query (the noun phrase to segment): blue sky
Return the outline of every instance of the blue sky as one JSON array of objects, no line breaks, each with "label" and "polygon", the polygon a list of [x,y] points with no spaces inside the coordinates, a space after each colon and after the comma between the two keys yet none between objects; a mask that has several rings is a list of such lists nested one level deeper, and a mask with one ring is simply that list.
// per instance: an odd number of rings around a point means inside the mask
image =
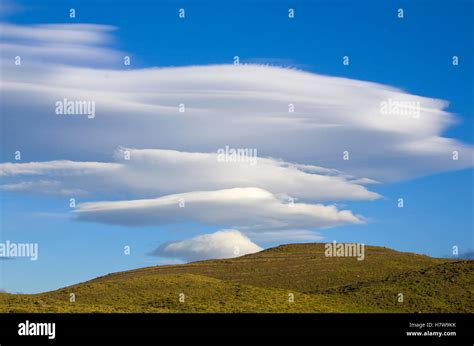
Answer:
[{"label": "blue sky", "polygon": [[[367,220],[365,224],[343,224],[333,228],[312,228],[322,241],[354,241],[436,256],[449,256],[455,244],[464,252],[473,249],[473,192],[472,147],[474,130],[472,77],[473,5],[471,1],[244,1],[230,2],[206,1],[86,1],[79,2],[57,1],[35,2],[17,1],[13,12],[2,13],[1,22],[19,26],[38,24],[88,23],[109,25],[117,28],[103,44],[118,53],[104,60],[85,58],[73,66],[125,70],[134,70],[150,68],[231,64],[236,54],[243,64],[268,64],[317,74],[378,83],[401,89],[405,93],[449,101],[449,105],[444,110],[454,115],[458,122],[436,134],[463,142],[468,156],[459,168],[440,168],[447,163],[418,163],[419,167],[410,169],[418,160],[404,161],[385,167],[383,157],[356,155],[359,161],[367,160],[363,168],[357,164],[347,167],[351,175],[379,180],[380,184],[368,185],[367,189],[380,195],[380,199],[352,200],[334,199],[339,209],[348,209]],[[127,226],[107,223],[78,221],[71,218],[67,196],[0,190],[2,207],[0,227],[2,241],[39,243],[39,260],[35,262],[20,258],[1,261],[0,287],[10,292],[39,292],[72,284],[111,272],[164,263],[172,263],[180,259],[154,257],[148,254],[163,243],[190,238],[233,226],[229,224],[206,224],[194,219],[174,223]],[[110,162],[110,147],[156,148],[195,152],[213,152],[214,144],[184,136],[178,143],[158,139],[154,146],[114,134],[114,127],[103,128],[103,138],[115,138],[102,146],[89,145],[88,124],[82,134],[84,142],[66,145],[68,137],[38,126],[43,123],[42,106],[29,108],[28,94],[7,99],[11,90],[2,97],[2,162],[13,162],[13,153],[23,132],[14,132],[21,128],[28,133],[37,126],[43,137],[21,138],[23,162],[61,160]],[[330,166],[331,160],[314,160],[310,153],[319,151],[321,147],[290,146],[274,153],[268,144],[258,148],[264,157],[277,157],[289,162],[309,164],[345,171],[345,166]],[[134,191],[111,197],[102,191],[78,202],[151,198]],[[253,231],[247,234],[258,246],[265,247],[282,243],[269,237],[258,240],[252,238]],[[12,120],[20,109],[32,114],[28,121]],[[385,173],[370,175],[374,160],[380,161]],[[124,68],[121,57],[131,55],[132,65]],[[177,14],[180,7],[186,10],[186,19],[180,20]],[[287,16],[288,8],[295,8],[295,19],[289,20]],[[1,60],[11,59],[15,54],[6,49]],[[76,19],[68,18],[68,8],[76,8]],[[405,19],[397,18],[397,8],[404,8]],[[397,208],[397,200],[401,196],[405,201],[405,208]],[[341,64],[344,54],[350,57],[350,66]],[[390,173],[399,167],[402,173],[394,179]],[[123,246],[131,246],[131,255],[123,255]],[[453,55],[459,56],[459,66],[452,66]],[[244,143],[229,139],[229,145]],[[210,130],[208,137],[219,136]],[[71,142],[82,137],[71,136]],[[249,138],[252,147],[256,142]]]}]

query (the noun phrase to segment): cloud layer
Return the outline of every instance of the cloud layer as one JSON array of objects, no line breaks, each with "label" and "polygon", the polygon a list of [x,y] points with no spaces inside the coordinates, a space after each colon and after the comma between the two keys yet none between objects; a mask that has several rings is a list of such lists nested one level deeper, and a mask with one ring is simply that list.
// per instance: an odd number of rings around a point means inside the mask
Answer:
[{"label": "cloud layer", "polygon": [[144,225],[158,225],[184,222],[188,220],[211,225],[223,225],[248,230],[277,230],[333,227],[338,225],[363,223],[361,219],[347,210],[339,211],[335,206],[329,205],[297,203],[291,205],[278,199],[270,192],[257,188],[235,188],[230,189],[211,191],[196,191],[180,194],[169,195],[154,199],[149,199],[103,202],[91,202],[79,204],[75,211],[78,220],[131,226]]},{"label": "cloud layer", "polygon": [[[269,191],[279,196],[286,196],[298,199],[314,201],[361,200],[373,200],[380,197],[377,193],[371,192],[353,177],[345,175],[335,170],[330,170],[315,166],[304,166],[267,158],[258,158],[256,164],[251,164],[245,161],[237,162],[221,162],[217,153],[195,153],[153,149],[144,150],[121,148],[115,152],[116,162],[84,162],[62,161],[19,163],[0,163],[0,175],[7,183],[0,185],[2,189],[21,191],[44,191],[50,194],[70,194],[75,191],[80,195],[103,195],[107,197],[121,195],[140,197],[154,197],[166,194],[203,190],[214,190],[238,187],[258,187]],[[361,183],[371,183],[366,180]]]},{"label": "cloud layer", "polygon": [[11,63],[15,57],[22,57],[22,67],[40,69],[39,73],[54,64],[85,65],[90,66],[109,64],[120,57],[119,52],[105,46],[113,41],[111,34],[116,28],[107,25],[87,24],[42,24],[19,26],[0,22],[0,42],[1,58],[6,66],[9,58]]},{"label": "cloud layer", "polygon": [[[257,65],[220,65],[137,69],[123,65],[123,54],[106,47],[112,27],[92,25],[4,26],[3,48],[1,57],[4,124],[9,130],[5,140],[7,153],[19,149],[56,158],[67,153],[72,159],[83,155],[94,158],[119,146],[147,148],[168,148],[180,151],[213,152],[226,145],[238,148],[257,148],[261,156],[281,158],[285,161],[335,168],[354,176],[362,176],[381,181],[390,181],[473,166],[473,146],[442,136],[447,127],[456,123],[456,118],[445,110],[447,101],[414,95],[386,85],[283,68]],[[96,101],[96,119],[54,115],[54,102],[64,99]],[[94,66],[94,62],[104,62],[108,67],[85,68],[78,62],[69,60],[51,48],[62,47],[65,37],[71,37],[68,43],[86,53],[87,64]],[[27,50],[21,66],[14,65],[14,52],[21,52],[23,48],[49,60],[29,59]],[[392,106],[400,103],[416,105],[416,114],[406,114],[403,107]],[[458,151],[459,160],[452,160],[452,151]],[[104,57],[99,59],[89,55],[96,52]],[[349,152],[349,160],[343,160],[344,151]],[[10,49],[11,42],[21,46]]]}]

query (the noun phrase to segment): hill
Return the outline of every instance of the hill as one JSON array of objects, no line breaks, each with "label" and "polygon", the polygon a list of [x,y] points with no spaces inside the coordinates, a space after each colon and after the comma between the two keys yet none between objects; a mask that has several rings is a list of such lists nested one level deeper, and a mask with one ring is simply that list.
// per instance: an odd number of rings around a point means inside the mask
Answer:
[{"label": "hill", "polygon": [[[474,261],[458,261],[434,258],[412,253],[404,253],[381,247],[365,246],[365,258],[362,262],[352,257],[325,257],[323,243],[284,245],[233,259],[211,260],[179,265],[157,266],[110,274],[90,281],[49,292],[28,295],[0,294],[0,312],[474,312]],[[70,302],[70,293],[75,293],[76,301]],[[402,293],[404,301],[399,301]]]}]

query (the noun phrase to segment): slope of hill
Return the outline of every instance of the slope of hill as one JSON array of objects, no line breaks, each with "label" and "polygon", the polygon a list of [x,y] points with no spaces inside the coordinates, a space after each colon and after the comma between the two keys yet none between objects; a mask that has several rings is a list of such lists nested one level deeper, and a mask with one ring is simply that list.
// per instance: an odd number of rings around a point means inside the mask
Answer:
[{"label": "slope of hill", "polygon": [[[325,257],[323,243],[283,245],[254,254],[232,259],[202,261],[183,265],[157,266],[106,275],[84,283],[45,293],[29,295],[0,294],[0,312],[474,312],[474,261],[456,261],[436,258],[410,253],[403,253],[380,247],[365,246],[365,260],[360,261],[352,257]],[[75,294],[76,302],[70,302],[70,293]]]},{"label": "slope of hill", "polygon": [[[346,285],[323,293],[331,295],[337,295],[356,304],[365,304],[367,311],[380,312],[386,311],[403,312],[474,312],[474,261],[457,261],[437,265],[400,274],[391,275],[381,280],[374,280]],[[402,298],[400,302],[398,298]]]}]

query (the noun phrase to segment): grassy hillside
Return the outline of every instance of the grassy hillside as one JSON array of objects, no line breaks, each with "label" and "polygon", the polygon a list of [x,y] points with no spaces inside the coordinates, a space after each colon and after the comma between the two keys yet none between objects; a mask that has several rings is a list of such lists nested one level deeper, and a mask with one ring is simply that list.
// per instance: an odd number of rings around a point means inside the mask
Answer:
[{"label": "grassy hillside", "polygon": [[[111,274],[83,283],[46,293],[31,295],[0,294],[0,312],[260,312],[474,312],[474,261],[455,261],[408,253],[403,253],[380,247],[365,247],[365,260],[359,261],[355,258],[324,257],[324,244],[292,244],[269,249],[262,252],[233,259],[203,261],[183,265],[159,266]],[[69,302],[71,292],[75,294],[76,302]],[[399,301],[399,293],[403,293],[403,302]]]},{"label": "grassy hillside", "polygon": [[[445,263],[401,274],[391,275],[382,280],[374,280],[346,285],[338,288],[326,291],[325,294],[336,295],[356,304],[365,304],[366,311],[381,312],[385,311],[398,312],[474,312],[474,261],[456,261],[458,262]],[[393,298],[403,293],[403,303]]]},{"label": "grassy hillside", "polygon": [[209,276],[223,280],[230,280],[245,284],[263,287],[274,287],[305,292],[338,287],[353,282],[375,279],[382,279],[389,275],[402,273],[446,262],[446,259],[436,259],[422,255],[407,253],[403,253],[380,247],[365,247],[365,260],[359,262],[356,258],[332,257],[325,257],[324,252],[324,244],[315,243],[299,244],[285,245],[270,249],[254,254],[233,259],[204,261],[181,265],[152,267],[108,275],[97,279],[101,281],[119,277],[133,277],[171,273],[186,273]]}]

